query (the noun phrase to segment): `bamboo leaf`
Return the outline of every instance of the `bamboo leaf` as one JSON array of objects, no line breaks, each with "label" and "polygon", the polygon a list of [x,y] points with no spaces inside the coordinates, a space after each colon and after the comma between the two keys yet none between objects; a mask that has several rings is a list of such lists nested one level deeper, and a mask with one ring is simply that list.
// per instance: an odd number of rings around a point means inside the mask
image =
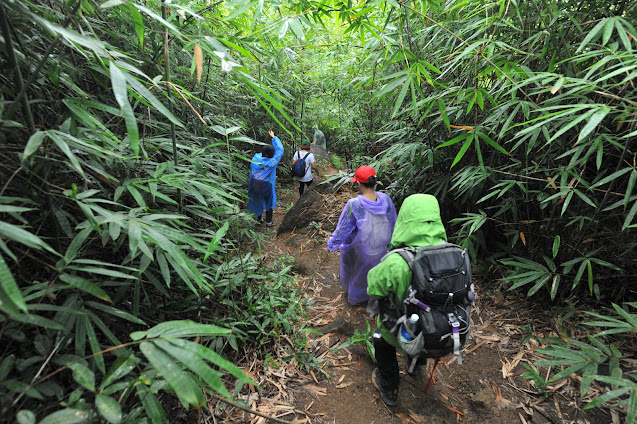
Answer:
[{"label": "bamboo leaf", "polygon": [[0,237],[18,242],[37,250],[44,249],[59,256],[59,254],[40,238],[33,234],[15,225],[2,221],[0,221]]},{"label": "bamboo leaf", "polygon": [[582,129],[579,134],[577,143],[581,142],[584,139],[599,125],[606,115],[610,112],[611,108],[607,106],[603,106],[597,111],[592,115],[587,123]]},{"label": "bamboo leaf", "polygon": [[162,375],[167,383],[173,390],[184,407],[188,407],[189,405],[198,406],[198,396],[196,392],[198,389],[194,386],[193,382],[175,362],[169,355],[152,343],[143,341],[140,345],[140,351],[147,357],[150,362]]},{"label": "bamboo leaf", "polygon": [[598,36],[599,33],[602,29],[606,23],[607,18],[605,18],[600,21],[587,35],[582,42],[579,47],[576,51],[576,53],[578,53],[591,42],[594,38]]},{"label": "bamboo leaf", "polygon": [[116,400],[111,397],[100,394],[96,394],[95,403],[99,413],[101,417],[107,421],[112,424],[118,424],[122,422],[123,415],[121,408],[119,404]]},{"label": "bamboo leaf", "polygon": [[23,152],[22,157],[23,164],[25,164],[27,159],[36,152],[37,152],[40,147],[45,139],[47,135],[47,133],[43,131],[37,131],[30,137],[27,143]]},{"label": "bamboo leaf", "polygon": [[45,417],[39,424],[77,424],[86,422],[89,418],[89,412],[84,410],[68,408],[53,413]]},{"label": "bamboo leaf", "polygon": [[[0,290],[2,290],[4,295],[18,308],[27,313],[27,307],[21,292],[11,272],[2,255],[0,253]],[[0,307],[3,311],[4,309],[10,307],[1,303]]]},{"label": "bamboo leaf", "polygon": [[561,239],[559,235],[556,235],[554,239],[552,251],[553,257],[554,258],[556,257],[559,251],[559,250]]},{"label": "bamboo leaf", "polygon": [[468,137],[463,145],[457,154],[452,163],[450,168],[452,168],[461,160],[473,141],[473,137]]},{"label": "bamboo leaf", "polygon": [[90,281],[81,277],[75,275],[65,274],[60,275],[60,280],[68,284],[94,296],[102,300],[113,303],[108,295],[98,286]]},{"label": "bamboo leaf", "polygon": [[144,46],[144,29],[143,18],[138,9],[131,4],[128,8],[130,14],[134,22],[135,30],[136,34],[137,34],[140,46]]}]

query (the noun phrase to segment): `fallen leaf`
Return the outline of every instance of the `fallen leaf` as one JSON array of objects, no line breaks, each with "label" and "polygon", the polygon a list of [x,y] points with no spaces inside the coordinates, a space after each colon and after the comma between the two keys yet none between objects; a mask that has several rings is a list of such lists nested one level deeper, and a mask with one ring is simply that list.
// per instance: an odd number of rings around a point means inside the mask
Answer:
[{"label": "fallen leaf", "polygon": [[197,80],[198,84],[200,84],[201,83],[201,79],[203,67],[203,56],[201,47],[199,45],[195,44],[194,49],[194,54],[196,66]]},{"label": "fallen leaf", "polygon": [[353,384],[353,382],[352,381],[348,381],[350,382],[343,383],[336,386],[337,389],[340,389],[345,388]]},{"label": "fallen leaf", "polygon": [[326,396],[327,394],[327,389],[325,388],[313,385],[307,385],[306,388],[309,391],[315,396]]}]

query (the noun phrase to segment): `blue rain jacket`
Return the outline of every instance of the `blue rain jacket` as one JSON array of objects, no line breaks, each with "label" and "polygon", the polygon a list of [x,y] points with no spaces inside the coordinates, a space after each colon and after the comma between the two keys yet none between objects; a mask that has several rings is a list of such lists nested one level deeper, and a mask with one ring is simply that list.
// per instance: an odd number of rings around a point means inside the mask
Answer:
[{"label": "blue rain jacket", "polygon": [[258,217],[262,215],[263,211],[276,208],[276,194],[275,190],[276,172],[276,168],[284,153],[284,149],[281,140],[276,136],[271,140],[275,151],[273,158],[264,158],[261,153],[256,153],[252,159],[248,193],[249,199],[247,209]]}]

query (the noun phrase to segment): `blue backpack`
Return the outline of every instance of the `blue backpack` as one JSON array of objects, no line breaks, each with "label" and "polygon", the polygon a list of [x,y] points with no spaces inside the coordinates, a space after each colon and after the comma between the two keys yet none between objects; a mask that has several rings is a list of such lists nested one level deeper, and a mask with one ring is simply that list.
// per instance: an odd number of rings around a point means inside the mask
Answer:
[{"label": "blue backpack", "polygon": [[306,153],[306,155],[302,158],[300,158],[300,151],[296,152],[299,154],[299,158],[293,165],[291,171],[292,175],[298,177],[304,177],[307,171],[307,164],[305,160],[309,155],[311,152]]}]

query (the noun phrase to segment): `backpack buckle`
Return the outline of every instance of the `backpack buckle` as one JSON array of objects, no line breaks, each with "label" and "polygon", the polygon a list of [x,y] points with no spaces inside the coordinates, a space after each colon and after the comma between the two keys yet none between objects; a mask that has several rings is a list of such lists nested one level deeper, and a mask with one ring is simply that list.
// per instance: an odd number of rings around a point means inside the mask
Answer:
[{"label": "backpack buckle", "polygon": [[454,314],[450,313],[448,315],[449,324],[453,327],[452,328],[453,333],[459,333],[460,323]]},{"label": "backpack buckle", "polygon": [[418,307],[426,312],[429,312],[431,308],[426,304],[416,298],[416,294],[417,294],[416,290],[411,287],[410,286],[408,295],[405,299],[405,303],[409,304],[410,303],[417,306]]},{"label": "backpack buckle", "polygon": [[460,335],[459,333],[460,323],[455,315],[449,312],[448,317],[449,324],[452,326],[452,337],[454,344],[453,351],[454,355],[456,355],[458,359],[458,364],[462,364],[462,360],[460,354]]}]

